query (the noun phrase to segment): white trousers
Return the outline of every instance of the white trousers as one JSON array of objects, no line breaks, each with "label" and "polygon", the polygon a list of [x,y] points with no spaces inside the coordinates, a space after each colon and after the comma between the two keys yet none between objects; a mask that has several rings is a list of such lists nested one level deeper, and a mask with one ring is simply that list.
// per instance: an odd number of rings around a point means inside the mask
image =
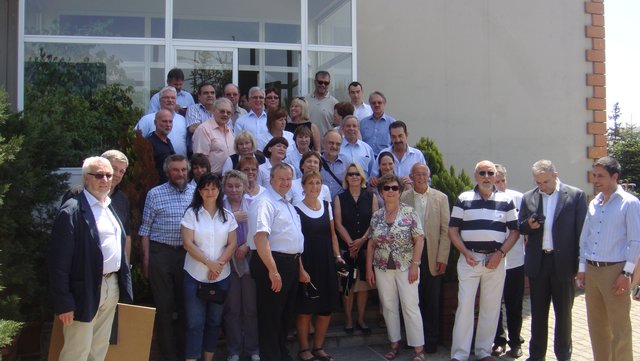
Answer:
[{"label": "white trousers", "polygon": [[103,361],[107,354],[114,315],[119,298],[118,275],[114,273],[107,278],[103,278],[102,283],[100,301],[97,313],[91,322],[82,322],[74,320],[70,325],[63,327],[64,345],[59,357],[59,361]]},{"label": "white trousers", "polygon": [[[475,341],[475,357],[480,359],[491,355],[491,349],[497,327],[506,272],[504,258],[495,270],[486,268],[482,262],[473,267],[467,264],[465,257],[461,255],[458,260],[457,267],[459,283],[458,300],[458,305],[455,318],[452,340],[451,357],[463,361],[468,360],[473,336],[475,302],[477,290],[480,285],[480,296],[478,322]],[[474,253],[474,257],[478,260],[484,259],[486,255]]]},{"label": "white trousers", "polygon": [[419,300],[418,289],[419,279],[410,285],[408,279],[408,270],[404,271],[396,270],[381,270],[374,268],[378,293],[382,306],[383,317],[384,317],[390,342],[396,342],[401,340],[401,328],[399,311],[401,306],[405,325],[405,329],[407,337],[407,344],[412,347],[424,346],[424,337],[422,319],[419,306]]}]

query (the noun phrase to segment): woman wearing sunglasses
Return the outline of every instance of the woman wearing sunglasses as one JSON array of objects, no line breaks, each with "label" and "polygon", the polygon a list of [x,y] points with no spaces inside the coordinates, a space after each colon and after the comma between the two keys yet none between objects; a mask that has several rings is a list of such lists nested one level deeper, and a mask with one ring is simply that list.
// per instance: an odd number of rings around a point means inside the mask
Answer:
[{"label": "woman wearing sunglasses", "polygon": [[401,305],[407,337],[407,344],[414,348],[415,354],[413,361],[425,361],[423,349],[424,341],[423,328],[418,297],[419,266],[424,245],[424,235],[413,208],[400,202],[400,195],[403,190],[403,184],[399,178],[393,175],[386,175],[379,179],[377,187],[380,194],[384,199],[385,206],[374,213],[369,230],[365,236],[369,238],[366,261],[367,273],[367,280],[372,287],[377,286],[379,296],[390,342],[390,350],[383,356],[388,360],[395,359],[400,348],[401,332],[399,309]]}]

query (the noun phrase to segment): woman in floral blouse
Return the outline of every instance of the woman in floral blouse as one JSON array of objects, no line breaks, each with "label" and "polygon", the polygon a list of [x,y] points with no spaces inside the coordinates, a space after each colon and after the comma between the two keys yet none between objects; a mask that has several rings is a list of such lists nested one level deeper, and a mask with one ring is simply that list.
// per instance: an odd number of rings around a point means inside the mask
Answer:
[{"label": "woman in floral blouse", "polygon": [[407,344],[414,348],[415,354],[413,361],[425,361],[425,356],[423,350],[424,340],[422,320],[419,307],[418,292],[419,268],[424,242],[424,235],[412,207],[400,202],[400,195],[403,189],[403,184],[399,178],[393,175],[385,175],[378,182],[377,187],[380,195],[384,198],[385,206],[374,213],[368,233],[370,240],[367,249],[367,280],[371,286],[377,286],[390,342],[390,350],[383,356],[388,360],[394,360],[399,352],[401,336],[399,308],[401,305],[407,336]]}]

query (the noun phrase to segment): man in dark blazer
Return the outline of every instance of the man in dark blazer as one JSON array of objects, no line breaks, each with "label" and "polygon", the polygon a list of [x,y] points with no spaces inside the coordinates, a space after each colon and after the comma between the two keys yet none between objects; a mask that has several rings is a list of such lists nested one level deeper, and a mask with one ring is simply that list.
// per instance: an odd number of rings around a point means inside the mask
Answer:
[{"label": "man in dark blazer", "polygon": [[582,190],[562,183],[558,180],[558,172],[550,160],[540,160],[533,164],[532,173],[538,187],[524,194],[519,216],[520,233],[528,236],[525,251],[525,272],[530,282],[531,316],[531,336],[528,361],[544,360],[547,347],[547,336],[549,307],[552,300],[555,313],[555,327],[554,350],[557,359],[562,361],[571,359],[572,347],[571,331],[572,323],[571,317],[574,295],[574,278],[578,269],[579,240],[587,209],[587,202],[585,194]]},{"label": "man in dark blazer", "polygon": [[113,176],[113,169],[108,159],[100,157],[85,158],[82,169],[84,189],[82,193],[68,200],[63,204],[54,224],[48,255],[49,279],[54,312],[63,324],[64,344],[59,360],[104,360],[108,349],[111,330],[116,306],[118,302],[132,302],[131,276],[125,252],[126,233],[108,197]]}]

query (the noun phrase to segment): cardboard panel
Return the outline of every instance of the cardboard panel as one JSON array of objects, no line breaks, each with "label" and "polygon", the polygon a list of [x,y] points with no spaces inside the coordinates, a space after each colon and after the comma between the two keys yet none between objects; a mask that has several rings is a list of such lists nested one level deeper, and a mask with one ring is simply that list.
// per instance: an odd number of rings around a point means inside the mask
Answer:
[{"label": "cardboard panel", "polygon": [[[136,361],[149,360],[150,350],[154,325],[155,309],[147,307],[125,304],[118,304],[118,343],[110,345],[105,361]],[[64,342],[62,328],[62,324],[56,316],[54,319],[49,352],[48,361],[57,361]]]}]

